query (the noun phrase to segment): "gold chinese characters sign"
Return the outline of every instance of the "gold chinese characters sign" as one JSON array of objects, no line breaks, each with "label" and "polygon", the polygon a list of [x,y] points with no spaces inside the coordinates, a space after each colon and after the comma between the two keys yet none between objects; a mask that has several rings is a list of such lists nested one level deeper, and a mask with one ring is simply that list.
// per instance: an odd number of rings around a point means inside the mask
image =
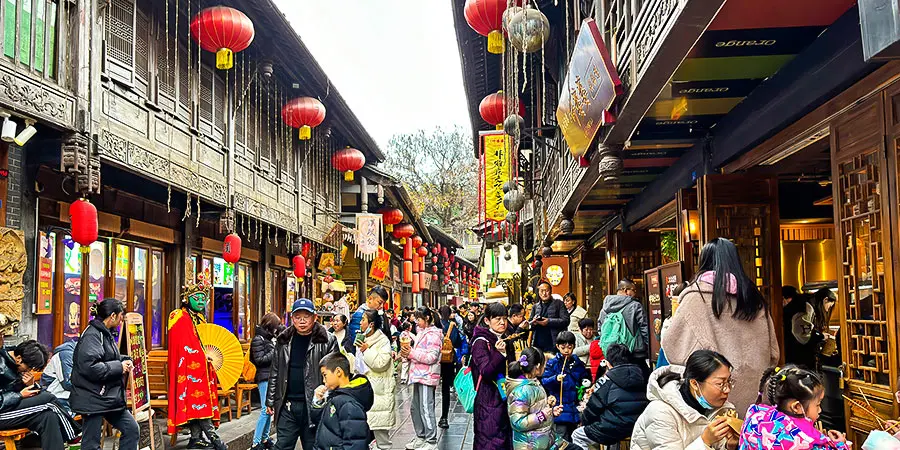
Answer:
[{"label": "gold chinese characters sign", "polygon": [[604,124],[604,118],[616,99],[623,91],[622,84],[612,63],[594,19],[585,19],[577,39],[561,94],[556,114],[559,126],[573,156],[577,158],[586,153],[600,127]]},{"label": "gold chinese characters sign", "polygon": [[483,156],[483,191],[482,196],[484,204],[482,209],[485,213],[485,220],[499,222],[504,220],[508,212],[503,204],[504,193],[502,188],[504,183],[509,180],[510,170],[511,138],[502,131],[492,131],[490,132],[481,132],[480,137]]}]

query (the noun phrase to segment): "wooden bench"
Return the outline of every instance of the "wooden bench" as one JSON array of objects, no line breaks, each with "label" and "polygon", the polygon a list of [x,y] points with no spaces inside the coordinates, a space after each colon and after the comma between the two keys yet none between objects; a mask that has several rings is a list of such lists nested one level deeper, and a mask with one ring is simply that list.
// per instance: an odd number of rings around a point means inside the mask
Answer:
[{"label": "wooden bench", "polygon": [[[0,440],[4,445],[6,450],[17,450],[17,442],[19,441],[32,431],[23,427],[18,429],[4,430],[0,430]],[[74,420],[80,422],[82,418],[80,415],[75,415]]]}]

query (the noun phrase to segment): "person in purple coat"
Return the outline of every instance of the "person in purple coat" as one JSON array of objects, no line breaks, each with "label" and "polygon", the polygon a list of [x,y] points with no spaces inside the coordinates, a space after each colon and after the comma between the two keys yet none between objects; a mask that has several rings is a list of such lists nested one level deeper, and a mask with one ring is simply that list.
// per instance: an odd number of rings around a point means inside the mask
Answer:
[{"label": "person in purple coat", "polygon": [[479,450],[508,450],[512,449],[511,428],[505,398],[501,397],[501,389],[505,388],[497,385],[504,383],[508,363],[513,361],[515,356],[512,346],[507,349],[506,342],[500,338],[507,329],[507,308],[498,302],[487,306],[481,320],[474,330],[471,348],[471,360],[470,365],[474,382],[479,385],[474,403],[474,441],[473,448]]}]

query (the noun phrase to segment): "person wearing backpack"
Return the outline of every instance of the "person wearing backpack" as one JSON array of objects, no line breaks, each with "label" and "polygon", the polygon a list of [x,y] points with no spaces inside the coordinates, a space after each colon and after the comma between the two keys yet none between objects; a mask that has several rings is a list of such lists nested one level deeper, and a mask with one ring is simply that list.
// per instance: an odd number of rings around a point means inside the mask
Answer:
[{"label": "person wearing backpack", "polygon": [[611,344],[623,344],[632,352],[635,364],[641,367],[645,379],[649,378],[650,369],[647,361],[649,357],[649,328],[646,315],[641,304],[634,296],[636,292],[635,284],[631,281],[626,279],[619,282],[616,295],[610,295],[605,298],[599,317],[600,343],[601,348],[605,354]]},{"label": "person wearing backpack", "polygon": [[460,348],[462,343],[462,337],[457,327],[456,321],[451,319],[451,308],[447,305],[439,307],[439,312],[441,319],[441,325],[444,338],[442,342],[441,357],[441,390],[442,394],[441,417],[438,423],[439,427],[445,429],[449,428],[447,419],[449,411],[451,397],[450,390],[453,385],[454,379],[456,375],[458,359],[456,349]]}]

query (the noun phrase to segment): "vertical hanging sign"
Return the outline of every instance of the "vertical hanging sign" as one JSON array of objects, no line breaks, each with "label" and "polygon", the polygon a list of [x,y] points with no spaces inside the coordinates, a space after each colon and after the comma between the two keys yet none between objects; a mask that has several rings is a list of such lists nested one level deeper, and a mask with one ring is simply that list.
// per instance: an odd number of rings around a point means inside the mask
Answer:
[{"label": "vertical hanging sign", "polygon": [[503,131],[480,132],[480,137],[484,164],[483,177],[483,210],[485,214],[485,220],[500,222],[504,220],[508,212],[503,204],[504,193],[502,188],[504,183],[509,180],[510,166],[511,140]]}]

